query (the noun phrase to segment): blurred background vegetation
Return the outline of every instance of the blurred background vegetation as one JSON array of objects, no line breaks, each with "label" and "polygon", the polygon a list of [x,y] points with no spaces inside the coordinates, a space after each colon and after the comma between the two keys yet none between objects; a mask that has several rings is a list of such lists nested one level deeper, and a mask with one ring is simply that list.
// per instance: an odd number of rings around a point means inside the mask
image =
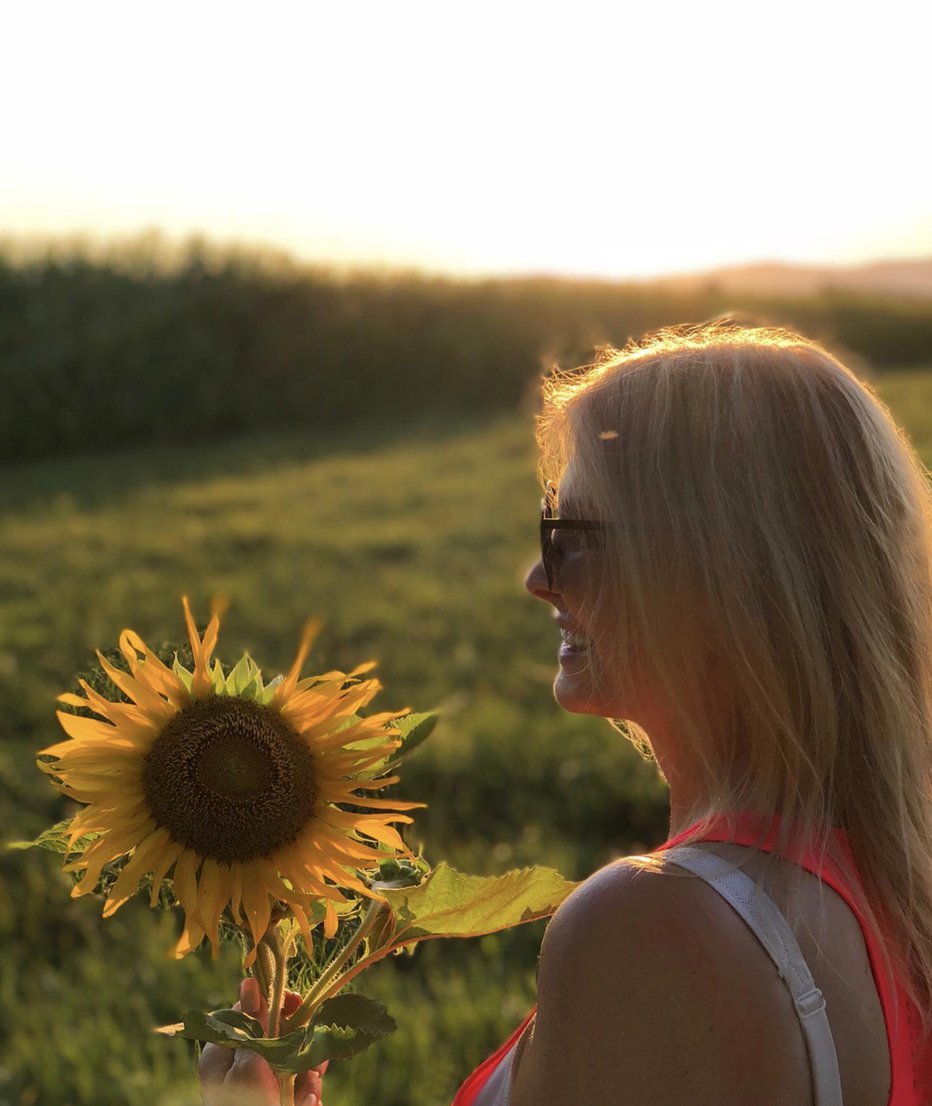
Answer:
[{"label": "blurred background vegetation", "polygon": [[[621,344],[653,327],[738,311],[821,338],[879,391],[928,463],[932,462],[932,318],[930,302],[832,290],[790,300],[725,294],[712,283],[693,291],[554,279],[465,281],[385,274],[337,274],[270,256],[226,253],[196,243],[168,263],[143,250],[105,259],[79,254],[0,258],[0,816],[7,840],[30,837],[76,808],[54,793],[33,765],[36,750],[59,739],[53,700],[129,624],[151,643],[183,640],[180,594],[188,591],[203,619],[214,592],[231,594],[218,654],[230,661],[248,648],[268,674],[288,668],[305,618],[318,613],[326,622],[306,671],[379,660],[384,689],[371,708],[440,709],[436,733],[407,765],[397,796],[427,801],[406,838],[429,858],[482,874],[541,862],[577,880],[616,856],[651,849],[667,836],[666,789],[657,772],[600,719],[563,714],[551,697],[558,637],[547,613],[521,586],[536,549],[538,508],[532,419],[541,372],[590,360],[598,343]],[[239,971],[232,947],[214,964],[204,949],[177,964],[166,959],[180,922],[134,901],[103,923],[98,899],[72,900],[55,856],[31,851],[0,853],[0,1103],[18,1106],[194,1106],[199,1100],[190,1045],[151,1033],[191,1008],[221,1007],[234,999]],[[437,942],[378,966],[360,988],[389,1004],[400,1032],[352,1064],[334,1064],[326,1080],[326,1106],[447,1106],[460,1080],[516,1026],[532,1003],[541,924],[480,940]]]},{"label": "blurred background vegetation", "polygon": [[421,412],[485,415],[514,409],[523,399],[532,403],[535,377],[556,362],[568,367],[589,358],[598,343],[620,343],[660,325],[705,319],[737,307],[762,321],[789,323],[880,370],[924,364],[932,347],[932,316],[927,298],[901,299],[825,284],[817,294],[790,299],[732,294],[713,278],[684,287],[551,278],[460,280],[391,273],[342,273],[296,264],[283,254],[221,248],[194,238],[172,252],[143,237],[99,257],[86,250],[0,254],[0,460],[17,461],[154,443],[201,442],[257,429],[293,427],[311,433],[352,419],[400,420]]}]

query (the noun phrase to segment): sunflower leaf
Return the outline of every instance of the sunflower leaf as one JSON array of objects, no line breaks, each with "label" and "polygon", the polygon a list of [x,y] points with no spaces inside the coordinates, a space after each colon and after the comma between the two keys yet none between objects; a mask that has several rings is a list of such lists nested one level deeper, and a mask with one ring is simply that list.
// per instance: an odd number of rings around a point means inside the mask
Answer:
[{"label": "sunflower leaf", "polygon": [[242,1047],[264,1036],[261,1023],[247,1014],[233,1009],[222,1009],[211,1013],[191,1011],[185,1014],[181,1025],[159,1027],[158,1032],[173,1036],[177,1035],[188,1039],[212,1043],[231,1048]]},{"label": "sunflower leaf", "polygon": [[174,673],[180,678],[186,688],[190,693],[193,683],[193,674],[186,668],[182,665],[176,656],[171,666]]},{"label": "sunflower leaf", "polygon": [[76,840],[73,850],[69,850],[70,827],[73,819],[66,819],[45,830],[35,839],[31,841],[15,841],[6,843],[6,848],[13,849],[24,849],[34,847],[38,847],[61,854],[66,854],[70,852],[81,853],[93,841],[99,837],[100,833],[89,833]]},{"label": "sunflower leaf", "polygon": [[402,742],[401,746],[387,759],[386,764],[394,765],[412,752],[430,736],[438,721],[438,714],[431,712],[425,712],[408,715],[393,722],[393,728],[397,729]]},{"label": "sunflower leaf", "polygon": [[413,887],[379,888],[392,912],[395,924],[389,942],[394,948],[433,937],[469,937],[487,934],[550,916],[577,884],[566,880],[554,869],[539,867],[511,871],[499,876],[486,877],[464,874],[441,861],[422,882]]},{"label": "sunflower leaf", "polygon": [[327,1059],[342,1059],[361,1052],[377,1041],[394,1032],[397,1026],[382,1004],[357,993],[339,995],[321,1005],[308,1025],[276,1038],[264,1038],[260,1022],[242,1012],[228,1009],[206,1014],[195,1012],[186,1013],[182,1024],[160,1027],[157,1031],[168,1035],[217,1044],[231,1049],[246,1048],[257,1053],[278,1071],[299,1073],[317,1066]]},{"label": "sunflower leaf", "polygon": [[258,670],[248,653],[244,653],[228,675],[226,679],[226,694],[235,696],[243,695],[249,687],[255,683],[255,677]]},{"label": "sunflower leaf", "polygon": [[256,701],[262,704],[266,705],[270,703],[274,696],[276,688],[283,682],[283,678],[280,674],[263,687],[260,681],[258,694],[256,696]]},{"label": "sunflower leaf", "polygon": [[213,666],[209,672],[209,676],[214,693],[219,695],[225,693],[226,689],[226,682],[220,660],[215,657]]}]

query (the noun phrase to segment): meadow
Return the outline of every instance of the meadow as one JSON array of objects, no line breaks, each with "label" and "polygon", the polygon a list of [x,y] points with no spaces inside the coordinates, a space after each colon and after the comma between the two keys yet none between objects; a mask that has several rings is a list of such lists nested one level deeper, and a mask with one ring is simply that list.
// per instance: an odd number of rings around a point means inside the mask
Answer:
[{"label": "meadow", "polygon": [[[667,836],[666,788],[658,773],[600,719],[562,713],[551,694],[559,637],[546,609],[523,590],[523,575],[536,556],[538,505],[532,415],[525,406],[493,415],[357,421],[338,428],[244,434],[217,441],[98,451],[106,426],[87,426],[87,451],[68,460],[39,461],[3,470],[0,488],[0,814],[6,840],[30,837],[76,808],[54,792],[33,765],[36,750],[58,739],[53,698],[129,625],[153,643],[184,639],[180,595],[187,592],[203,620],[217,591],[233,599],[221,631],[219,655],[231,659],[247,648],[268,673],[289,667],[305,617],[317,613],[325,622],[307,671],[346,668],[375,657],[384,688],[370,709],[438,709],[441,719],[433,736],[407,763],[396,797],[428,802],[405,833],[410,845],[465,870],[489,874],[539,862],[577,880],[616,856],[651,849]],[[232,1003],[238,980],[236,950],[229,946],[215,963],[204,948],[179,963],[166,959],[179,919],[134,900],[105,922],[93,895],[74,901],[54,855],[35,850],[0,854],[0,1104],[15,1106],[196,1106],[193,1046],[151,1033],[188,1010]],[[446,1106],[462,1078],[510,1033],[532,1003],[541,922],[471,941],[437,941],[375,967],[359,988],[386,1003],[400,1025],[397,1034],[352,1063],[333,1065],[325,1083],[325,1106]],[[932,372],[879,374],[873,382],[923,456],[932,465]]]}]

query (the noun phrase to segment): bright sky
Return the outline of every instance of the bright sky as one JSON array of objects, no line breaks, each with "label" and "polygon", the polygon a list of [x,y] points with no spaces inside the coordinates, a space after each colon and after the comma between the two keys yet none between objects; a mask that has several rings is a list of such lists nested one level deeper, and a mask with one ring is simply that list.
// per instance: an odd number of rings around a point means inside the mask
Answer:
[{"label": "bright sky", "polygon": [[201,231],[216,239],[274,243],[309,259],[411,266],[464,273],[539,271],[618,276],[645,275],[763,259],[853,262],[881,257],[932,255],[932,162],[929,151],[928,6],[902,0],[862,8],[843,2],[688,2],[419,0],[237,4],[198,0],[154,4],[31,0],[4,5],[0,20],[0,234],[89,231],[109,238],[157,226],[173,236]]}]

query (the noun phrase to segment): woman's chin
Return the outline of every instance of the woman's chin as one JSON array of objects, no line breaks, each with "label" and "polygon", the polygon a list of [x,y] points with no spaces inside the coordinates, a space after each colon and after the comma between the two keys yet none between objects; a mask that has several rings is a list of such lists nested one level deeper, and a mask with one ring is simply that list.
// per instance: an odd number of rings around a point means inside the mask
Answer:
[{"label": "woman's chin", "polygon": [[584,673],[576,673],[569,671],[561,665],[553,686],[554,697],[561,707],[571,713],[580,713],[611,717],[611,713],[602,702]]}]

